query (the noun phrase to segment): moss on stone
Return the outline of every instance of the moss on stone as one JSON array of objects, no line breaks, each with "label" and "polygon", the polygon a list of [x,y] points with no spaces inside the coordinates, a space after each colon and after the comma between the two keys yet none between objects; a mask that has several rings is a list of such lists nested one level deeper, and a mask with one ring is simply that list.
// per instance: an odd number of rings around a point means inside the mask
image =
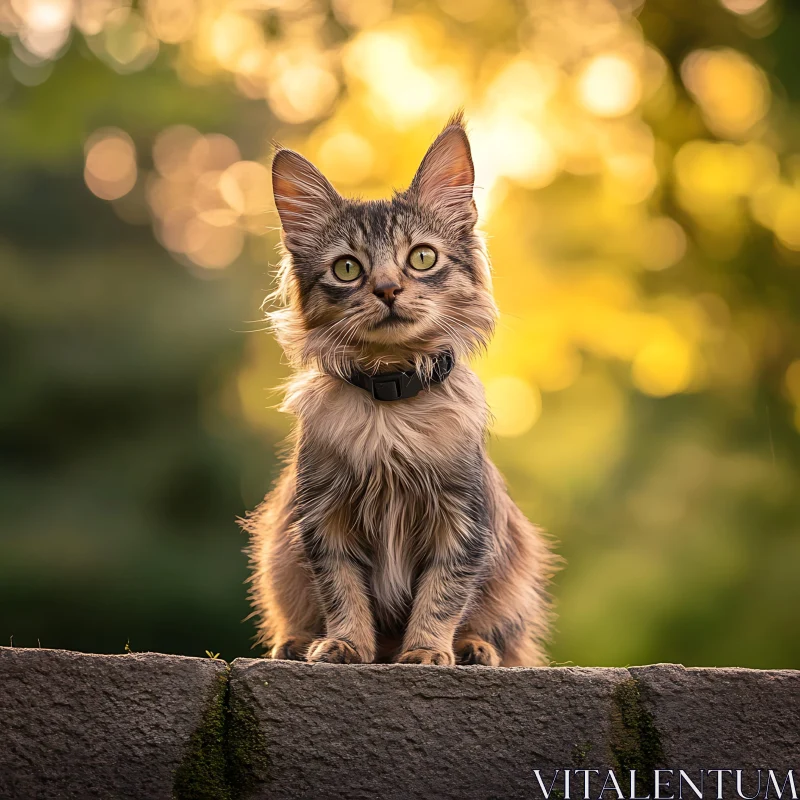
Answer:
[{"label": "moss on stone", "polygon": [[[266,780],[268,765],[268,751],[266,741],[251,706],[243,701],[238,692],[235,696],[230,694],[227,710],[227,755],[229,780],[235,798],[246,798],[261,783]],[[245,685],[241,684],[240,691],[245,691]]]},{"label": "moss on stone", "polygon": [[204,714],[200,725],[190,738],[189,749],[176,772],[173,790],[174,800],[231,800],[226,750],[226,711],[229,668],[217,677],[217,686]]},{"label": "moss on stone", "polygon": [[230,693],[230,666],[217,679],[218,683],[200,724],[190,739],[188,751],[177,769],[173,789],[173,800],[244,800],[266,777],[268,760],[266,743],[254,713],[249,705]]},{"label": "moss on stone", "polygon": [[587,763],[587,759],[592,747],[591,742],[585,742],[583,743],[576,743],[573,748],[572,757],[572,762],[575,768],[581,768]]},{"label": "moss on stone", "polygon": [[610,746],[618,776],[629,785],[629,770],[636,770],[637,778],[645,782],[637,786],[638,792],[652,793],[654,789],[653,782],[654,770],[663,763],[663,751],[659,735],[652,716],[644,706],[638,681],[632,677],[617,686],[613,693]]}]

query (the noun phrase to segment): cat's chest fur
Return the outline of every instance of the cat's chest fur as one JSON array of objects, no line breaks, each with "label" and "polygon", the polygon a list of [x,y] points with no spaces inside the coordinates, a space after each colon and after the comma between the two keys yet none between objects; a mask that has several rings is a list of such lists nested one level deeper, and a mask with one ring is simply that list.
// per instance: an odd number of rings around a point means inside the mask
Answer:
[{"label": "cat's chest fur", "polygon": [[415,576],[431,537],[441,523],[442,499],[454,475],[463,471],[464,460],[482,446],[487,413],[482,388],[476,376],[465,366],[456,367],[446,383],[423,391],[414,399],[390,402],[376,401],[363,390],[338,379],[314,373],[299,376],[289,388],[285,409],[297,415],[302,437],[307,447],[334,454],[348,475],[342,477],[341,502],[346,505],[354,530],[370,560],[371,592],[378,616],[389,620],[403,610],[411,596]]},{"label": "cat's chest fur", "polygon": [[446,382],[423,391],[413,399],[387,402],[375,400],[363,390],[337,378],[315,372],[299,374],[289,385],[283,409],[297,416],[303,436],[315,445],[331,449],[347,462],[356,474],[395,467],[423,471],[444,472],[457,461],[461,453],[483,441],[487,415],[482,384],[467,366],[457,365]]}]

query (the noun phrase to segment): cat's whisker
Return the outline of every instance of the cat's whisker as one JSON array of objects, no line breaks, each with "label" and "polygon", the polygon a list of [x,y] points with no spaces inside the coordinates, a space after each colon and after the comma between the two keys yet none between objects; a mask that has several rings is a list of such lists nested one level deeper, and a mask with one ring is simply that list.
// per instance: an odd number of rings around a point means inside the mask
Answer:
[{"label": "cat's whisker", "polygon": [[249,334],[253,333],[272,332],[272,326],[268,325],[262,328],[247,330],[240,330],[232,329],[232,332],[238,333]]},{"label": "cat's whisker", "polygon": [[350,311],[343,316],[343,317],[327,326],[325,330],[324,336],[321,342],[321,345],[326,345],[329,341],[331,336],[338,336],[339,332],[335,330],[337,326],[352,321],[353,317],[357,316],[358,311]]}]

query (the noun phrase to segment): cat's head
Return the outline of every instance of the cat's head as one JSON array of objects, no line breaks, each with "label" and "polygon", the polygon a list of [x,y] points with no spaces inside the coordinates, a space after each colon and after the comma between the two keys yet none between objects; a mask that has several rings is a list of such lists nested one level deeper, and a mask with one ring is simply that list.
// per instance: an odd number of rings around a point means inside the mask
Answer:
[{"label": "cat's head", "polygon": [[477,214],[473,196],[474,170],[467,136],[460,115],[451,120],[428,150],[409,188],[384,201],[363,201],[343,198],[309,161],[289,149],[278,149],[272,166],[273,189],[282,227],[285,256],[281,270],[281,287],[286,306],[272,315],[278,338],[294,362],[313,363],[338,375],[348,375],[356,365],[368,371],[405,364],[428,370],[431,357],[447,349],[463,359],[487,343],[497,314],[491,293],[490,269],[481,236],[475,230]]}]

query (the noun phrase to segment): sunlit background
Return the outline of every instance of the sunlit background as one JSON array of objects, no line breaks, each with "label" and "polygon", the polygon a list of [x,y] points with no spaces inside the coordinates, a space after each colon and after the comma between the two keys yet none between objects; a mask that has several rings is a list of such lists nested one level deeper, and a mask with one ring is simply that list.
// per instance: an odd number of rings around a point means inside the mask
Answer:
[{"label": "sunlit background", "polygon": [[554,584],[559,619],[553,661],[600,666],[674,660],[692,665],[800,667],[800,59],[799,4],[764,0],[189,0],[0,0],[0,643],[118,653],[127,648],[231,657],[249,654],[254,625],[246,617],[244,539],[234,519],[257,504],[278,472],[275,450],[291,423],[275,409],[286,366],[263,321],[262,300],[272,287],[278,234],[268,169],[273,139],[309,156],[344,194],[379,197],[408,183],[429,142],[456,108],[466,108],[478,175],[476,197],[493,260],[501,321],[490,351],[476,363],[496,418],[489,446],[523,509],[551,532],[568,564]]}]

